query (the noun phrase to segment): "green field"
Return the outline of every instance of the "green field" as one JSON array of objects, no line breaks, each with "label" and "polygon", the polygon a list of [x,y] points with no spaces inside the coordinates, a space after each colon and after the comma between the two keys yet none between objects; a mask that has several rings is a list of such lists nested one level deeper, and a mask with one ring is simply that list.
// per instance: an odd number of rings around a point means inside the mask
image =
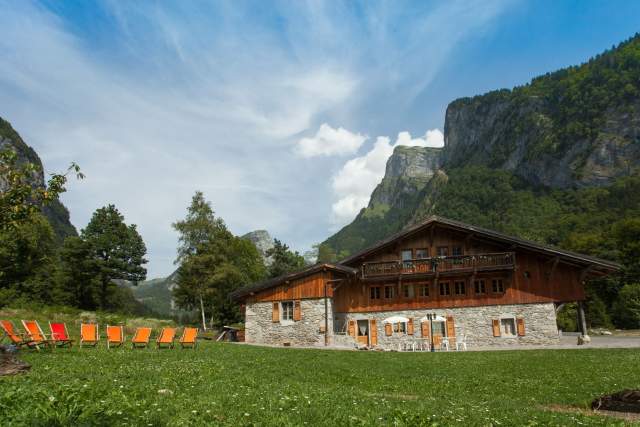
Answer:
[{"label": "green field", "polygon": [[31,372],[24,375],[0,378],[0,418],[2,425],[265,425],[497,425],[602,425],[623,422],[612,418],[546,410],[549,405],[565,405],[586,408],[594,396],[640,385],[640,351],[632,349],[516,351],[449,353],[388,353],[272,348],[205,342],[196,350],[135,350],[77,349],[22,353],[21,357],[33,365]]}]

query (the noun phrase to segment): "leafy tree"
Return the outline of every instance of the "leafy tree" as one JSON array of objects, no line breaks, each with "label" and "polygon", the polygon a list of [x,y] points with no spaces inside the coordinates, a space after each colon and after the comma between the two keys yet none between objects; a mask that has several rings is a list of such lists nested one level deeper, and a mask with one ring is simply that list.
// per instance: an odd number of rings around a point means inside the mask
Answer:
[{"label": "leafy tree", "polygon": [[264,276],[264,266],[259,252],[251,242],[235,236],[229,232],[223,220],[216,217],[210,203],[205,200],[202,192],[196,192],[188,209],[186,218],[172,225],[178,231],[180,244],[176,261],[178,265],[177,286],[174,290],[174,297],[179,307],[189,310],[198,309],[200,312],[203,328],[207,328],[207,315],[210,319],[210,324],[238,321],[239,313],[237,305],[228,298],[228,293],[241,286],[260,279]]},{"label": "leafy tree", "polygon": [[93,262],[97,271],[97,278],[100,284],[98,295],[99,308],[107,309],[110,289],[115,287],[114,280],[124,280],[136,283],[146,278],[146,269],[142,266],[148,261],[143,257],[146,253],[146,247],[134,224],[127,226],[124,222],[124,218],[119,212],[114,205],[109,205],[95,211],[87,227],[83,229],[80,236],[90,249],[91,256],[89,260]]},{"label": "leafy tree", "polygon": [[20,221],[4,229],[0,229],[0,291],[5,297],[0,299],[8,302],[10,298],[16,298],[21,296],[33,301],[47,301],[51,290],[50,277],[52,273],[55,259],[55,240],[52,228],[44,217],[37,212],[32,212],[28,221]]},{"label": "leafy tree", "polygon": [[288,246],[277,239],[274,239],[274,246],[266,252],[266,256],[272,258],[272,263],[268,268],[268,274],[270,278],[276,277],[303,268],[305,265],[304,257],[300,255],[297,251],[291,251]]},{"label": "leafy tree", "polygon": [[613,312],[617,325],[620,325],[621,327],[635,329],[640,328],[640,283],[626,284],[620,291],[617,299],[615,303]]},{"label": "leafy tree", "polygon": [[0,200],[0,229],[4,230],[8,228],[15,227],[31,219],[33,215],[39,212],[42,206],[58,199],[59,195],[66,191],[65,186],[69,173],[73,172],[79,180],[84,177],[77,164],[73,162],[65,174],[52,174],[45,187],[33,186],[34,179],[41,171],[39,167],[33,163],[27,162],[19,163],[17,154],[13,150],[7,149],[0,152]]}]

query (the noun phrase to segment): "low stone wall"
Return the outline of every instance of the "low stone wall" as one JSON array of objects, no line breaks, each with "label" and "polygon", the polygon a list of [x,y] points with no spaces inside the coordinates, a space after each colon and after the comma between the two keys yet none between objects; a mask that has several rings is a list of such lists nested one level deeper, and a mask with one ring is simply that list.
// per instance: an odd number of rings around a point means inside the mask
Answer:
[{"label": "low stone wall", "polygon": [[[396,349],[405,342],[413,342],[417,338],[422,338],[420,320],[429,313],[435,313],[439,316],[453,315],[456,336],[465,335],[468,347],[528,345],[538,345],[559,344],[559,337],[556,322],[555,308],[553,303],[535,304],[499,305],[430,310],[411,310],[361,313],[346,313],[347,320],[370,319],[376,319],[377,328],[378,346],[387,349]],[[525,335],[512,337],[493,337],[492,320],[504,316],[523,317],[525,326]],[[392,316],[400,316],[414,319],[414,335],[398,335],[386,336],[383,320]],[[335,315],[344,316],[343,312]]]},{"label": "low stone wall", "polygon": [[[273,302],[248,303],[246,307],[245,330],[245,339],[247,343],[282,345],[286,343],[303,346],[324,346],[324,333],[320,331],[325,325],[325,306],[323,298],[301,300],[301,320],[293,322],[272,322]],[[331,338],[333,328],[332,301],[328,299],[328,330]]]}]

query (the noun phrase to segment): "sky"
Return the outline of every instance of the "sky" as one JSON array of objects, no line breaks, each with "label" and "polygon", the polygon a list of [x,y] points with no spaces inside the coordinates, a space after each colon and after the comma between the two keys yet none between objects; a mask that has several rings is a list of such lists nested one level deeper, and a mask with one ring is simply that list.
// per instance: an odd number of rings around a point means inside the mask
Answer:
[{"label": "sky", "polygon": [[535,76],[584,61],[640,31],[640,1],[518,1],[514,0],[418,1],[118,1],[0,0],[0,116],[7,120],[39,154],[48,173],[64,171],[73,160],[80,165],[87,178],[71,182],[62,198],[77,229],[84,228],[97,208],[114,203],[128,222],[136,224],[148,247],[148,278],[167,276],[175,269],[177,237],[170,224],[184,217],[192,195],[199,189],[235,235],[262,228],[302,253],[353,220],[383,176],[386,162],[396,145],[443,146],[445,108],[453,99],[524,84]]}]

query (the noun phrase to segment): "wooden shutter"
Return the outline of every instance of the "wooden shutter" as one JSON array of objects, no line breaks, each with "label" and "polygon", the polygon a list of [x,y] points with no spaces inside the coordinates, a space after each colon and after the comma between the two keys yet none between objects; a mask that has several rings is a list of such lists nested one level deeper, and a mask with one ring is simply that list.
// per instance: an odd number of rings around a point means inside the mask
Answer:
[{"label": "wooden shutter", "polygon": [[274,302],[273,304],[272,317],[272,322],[276,323],[280,321],[279,308],[279,304],[278,302]]},{"label": "wooden shutter", "polygon": [[301,301],[299,300],[295,300],[294,303],[293,320],[296,321],[300,321],[301,319]]},{"label": "wooden shutter", "polygon": [[351,336],[356,336],[356,321],[354,320],[349,320],[348,329],[348,334]]},{"label": "wooden shutter", "polygon": [[422,321],[421,324],[421,330],[422,338],[430,338],[429,321]]},{"label": "wooden shutter", "polygon": [[500,320],[498,319],[493,319],[492,321],[493,335],[494,337],[498,337],[501,336]]},{"label": "wooden shutter", "polygon": [[414,333],[414,325],[413,318],[409,318],[407,325],[407,334],[409,335],[413,335]]},{"label": "wooden shutter", "polygon": [[455,330],[454,319],[452,315],[448,315],[446,319],[447,332],[447,336],[450,338],[454,338],[455,336]]},{"label": "wooden shutter", "polygon": [[377,345],[377,327],[376,320],[371,318],[370,323],[370,335],[371,345],[373,346]]},{"label": "wooden shutter", "polygon": [[525,328],[524,319],[522,318],[518,318],[516,319],[517,325],[517,335],[520,336],[524,336],[525,334]]},{"label": "wooden shutter", "polygon": [[385,326],[385,335],[387,336],[391,336],[392,334],[392,324],[390,323],[386,323]]}]

